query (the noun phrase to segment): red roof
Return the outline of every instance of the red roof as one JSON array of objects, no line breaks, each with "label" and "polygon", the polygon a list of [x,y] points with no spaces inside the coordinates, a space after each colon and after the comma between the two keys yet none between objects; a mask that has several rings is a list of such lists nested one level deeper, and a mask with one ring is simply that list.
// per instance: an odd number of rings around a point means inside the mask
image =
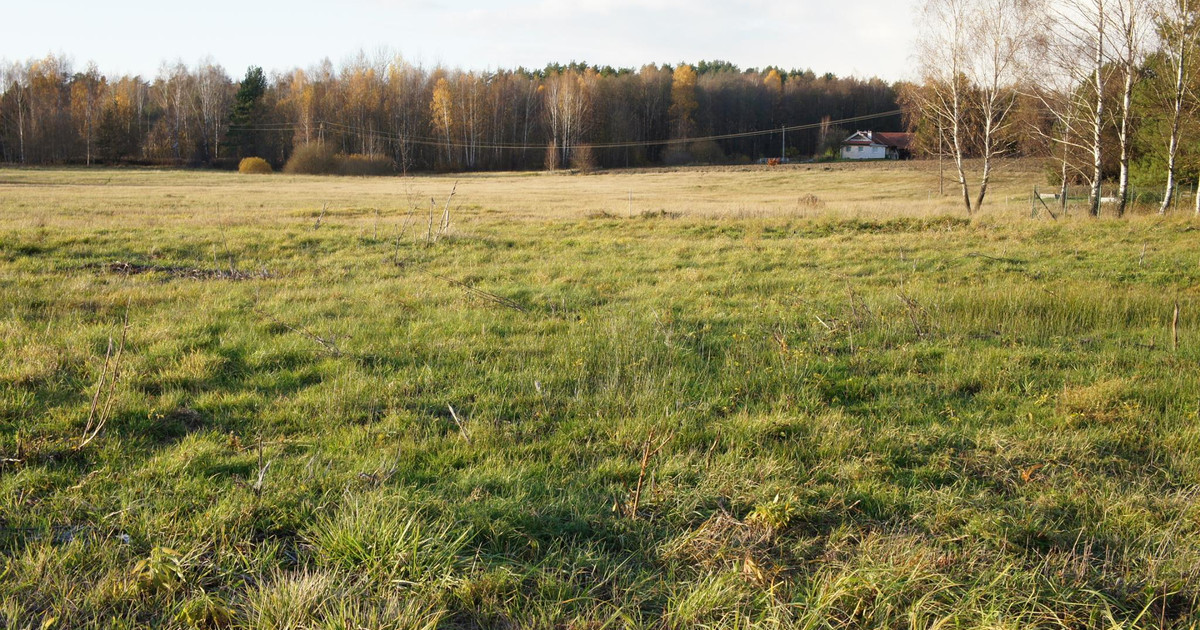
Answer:
[{"label": "red roof", "polygon": [[913,140],[913,134],[901,132],[879,132],[861,131],[856,133],[855,136],[861,134],[869,136],[872,140],[868,141],[859,139],[847,140],[842,144],[854,146],[859,145],[864,146],[879,145],[904,150],[909,148]]},{"label": "red roof", "polygon": [[908,149],[912,143],[914,134],[901,132],[873,132],[873,139],[878,143],[899,149]]}]

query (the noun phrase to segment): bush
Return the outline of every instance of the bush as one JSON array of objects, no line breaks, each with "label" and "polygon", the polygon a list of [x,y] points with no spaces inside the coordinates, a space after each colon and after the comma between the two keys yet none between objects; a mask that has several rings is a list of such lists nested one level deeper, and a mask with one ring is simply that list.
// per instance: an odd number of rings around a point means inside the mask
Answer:
[{"label": "bush", "polygon": [[581,173],[590,173],[596,170],[596,164],[593,151],[591,145],[578,145],[571,150],[571,164],[572,168]]},{"label": "bush", "polygon": [[357,176],[390,175],[396,172],[395,163],[390,158],[380,155],[369,155],[354,154],[346,156],[335,156],[338,163],[338,172],[343,175]]},{"label": "bush", "polygon": [[697,141],[689,144],[687,150],[695,161],[706,164],[718,164],[726,161],[726,156],[718,143],[711,140],[705,141]]},{"label": "bush", "polygon": [[312,143],[296,148],[284,167],[284,172],[290,174],[306,174],[311,175],[334,174],[338,172],[338,160],[332,149],[321,143]]},{"label": "bush", "polygon": [[272,174],[273,170],[270,164],[264,159],[257,157],[248,157],[241,160],[238,167],[239,174]]},{"label": "bush", "polygon": [[318,143],[312,143],[297,148],[284,166],[284,172],[289,174],[366,176],[371,175],[389,175],[396,172],[396,165],[390,157],[379,155],[345,155],[337,154],[328,146]]}]

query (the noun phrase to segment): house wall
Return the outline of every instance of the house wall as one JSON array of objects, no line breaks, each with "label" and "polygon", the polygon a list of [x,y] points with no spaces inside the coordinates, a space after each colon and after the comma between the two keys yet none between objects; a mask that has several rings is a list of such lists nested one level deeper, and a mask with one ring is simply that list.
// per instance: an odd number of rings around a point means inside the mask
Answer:
[{"label": "house wall", "polygon": [[842,146],[842,155],[843,159],[885,159],[887,156],[886,151],[886,147],[880,146]]}]

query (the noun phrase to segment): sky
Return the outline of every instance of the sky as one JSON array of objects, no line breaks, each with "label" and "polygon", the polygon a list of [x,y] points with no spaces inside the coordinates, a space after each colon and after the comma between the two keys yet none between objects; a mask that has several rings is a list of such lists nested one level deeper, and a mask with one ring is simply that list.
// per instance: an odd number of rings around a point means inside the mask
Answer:
[{"label": "sky", "polygon": [[0,59],[14,61],[54,54],[67,55],[78,70],[93,61],[107,75],[134,74],[153,77],[163,61],[181,60],[191,66],[208,56],[236,79],[252,64],[271,72],[311,66],[328,57],[337,65],[363,51],[370,56],[399,54],[412,63],[478,70],[519,67],[540,68],[552,62],[584,61],[592,64],[636,68],[648,63],[674,63],[721,59],[745,68],[771,65],[893,81],[910,77],[915,0],[456,0],[344,0],[340,2],[244,0],[208,0],[204,2],[42,0],[14,3],[4,11],[9,26],[0,42]]}]

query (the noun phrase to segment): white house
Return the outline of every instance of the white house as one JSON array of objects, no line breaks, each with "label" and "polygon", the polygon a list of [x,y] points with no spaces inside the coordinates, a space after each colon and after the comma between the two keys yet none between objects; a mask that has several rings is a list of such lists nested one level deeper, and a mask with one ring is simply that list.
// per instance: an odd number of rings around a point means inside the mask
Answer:
[{"label": "white house", "polygon": [[897,132],[887,132],[857,131],[841,143],[841,159],[856,160],[885,159],[902,159],[908,157],[913,134]]}]

